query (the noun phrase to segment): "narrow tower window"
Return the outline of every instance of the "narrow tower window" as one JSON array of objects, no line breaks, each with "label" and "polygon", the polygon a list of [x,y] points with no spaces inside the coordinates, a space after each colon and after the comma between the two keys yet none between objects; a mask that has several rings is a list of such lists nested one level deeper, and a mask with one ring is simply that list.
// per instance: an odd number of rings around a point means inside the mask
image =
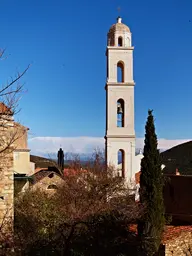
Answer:
[{"label": "narrow tower window", "polygon": [[117,82],[122,83],[124,82],[124,63],[122,62],[118,62],[117,65]]},{"label": "narrow tower window", "polygon": [[123,41],[122,37],[119,37],[118,40],[118,46],[121,46],[119,47],[123,46]]},{"label": "narrow tower window", "polygon": [[124,127],[124,101],[123,99],[119,99],[117,102],[117,127]]},{"label": "narrow tower window", "polygon": [[125,154],[124,150],[120,149],[118,152],[118,176],[125,178]]}]

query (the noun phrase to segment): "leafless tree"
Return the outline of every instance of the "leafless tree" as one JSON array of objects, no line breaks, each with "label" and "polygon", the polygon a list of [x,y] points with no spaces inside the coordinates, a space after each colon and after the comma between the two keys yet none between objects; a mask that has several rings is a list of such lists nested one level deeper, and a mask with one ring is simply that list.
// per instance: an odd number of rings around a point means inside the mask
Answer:
[{"label": "leafless tree", "polygon": [[[110,249],[117,245],[118,239],[118,245],[122,245],[125,241],[128,242],[127,232],[131,223],[140,217],[141,211],[138,206],[129,196],[129,189],[124,183],[123,179],[114,175],[113,170],[106,169],[103,162],[100,162],[98,155],[95,155],[95,162],[92,163],[91,168],[77,168],[64,176],[64,181],[54,194],[49,194],[44,191],[29,191],[15,200],[15,241],[17,241],[17,246],[28,254],[30,250],[35,254],[41,248],[45,253],[46,249],[50,252],[52,250],[59,255],[76,255],[72,253],[75,249],[80,250],[87,248],[88,252],[82,255],[97,255],[89,252],[98,243],[97,236],[103,236],[99,242],[103,243],[101,248]],[[77,249],[78,246],[83,246],[83,249]],[[71,166],[78,166],[74,162]],[[105,240],[110,238],[110,242]],[[105,171],[101,170],[105,167]],[[101,244],[96,247],[101,247]]]},{"label": "leafless tree", "polygon": [[[18,128],[13,122],[13,116],[17,113],[19,112],[18,105],[19,100],[22,92],[23,92],[23,84],[21,83],[21,79],[25,74],[29,68],[31,66],[27,65],[29,66],[22,72],[17,72],[15,76],[8,79],[6,83],[1,86],[0,91],[0,129],[1,133],[0,140],[0,155],[8,153],[14,148],[14,144],[19,137],[22,136],[21,131],[18,132]],[[3,60],[5,57],[5,50],[0,50],[0,60]]]},{"label": "leafless tree", "polygon": [[[14,122],[13,116],[19,111],[18,107],[18,103],[22,92],[23,92],[23,85],[20,81],[29,68],[29,66],[22,72],[17,72],[15,76],[8,79],[6,83],[1,85],[0,90],[0,198],[0,247],[0,255],[11,255],[11,252],[8,253],[4,251],[8,246],[11,247],[12,242],[12,227],[13,221],[12,219],[13,205],[11,192],[9,191],[10,196],[4,202],[4,196],[3,198],[2,193],[6,194],[5,188],[7,185],[7,180],[4,180],[5,172],[6,171],[13,166],[13,157],[12,153],[16,145],[17,140],[24,135],[25,130],[21,130],[17,123]],[[0,61],[6,59],[5,54],[5,50],[0,50]],[[11,190],[10,183],[8,185],[8,189]]]},{"label": "leafless tree", "polygon": [[14,255],[14,248],[13,231],[13,227],[12,218],[10,218],[9,211],[9,207],[7,207],[5,212],[4,213],[3,219],[1,220],[0,229],[0,254],[1,256],[5,256],[10,255],[8,256]]}]

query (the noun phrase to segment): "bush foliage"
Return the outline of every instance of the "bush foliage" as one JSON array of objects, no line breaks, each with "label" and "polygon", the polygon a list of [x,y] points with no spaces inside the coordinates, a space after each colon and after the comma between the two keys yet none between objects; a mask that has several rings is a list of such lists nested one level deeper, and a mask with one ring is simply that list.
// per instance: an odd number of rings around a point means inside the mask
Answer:
[{"label": "bush foliage", "polygon": [[65,177],[63,184],[58,188],[56,192],[51,194],[41,190],[29,191],[15,199],[15,252],[24,255],[133,255],[136,250],[136,235],[130,231],[129,225],[136,221],[140,215],[140,211],[137,204],[129,197],[129,190],[125,185],[123,180],[115,175],[112,169],[106,170],[98,156],[95,159],[94,165],[89,166],[88,170],[82,172],[80,169]]}]

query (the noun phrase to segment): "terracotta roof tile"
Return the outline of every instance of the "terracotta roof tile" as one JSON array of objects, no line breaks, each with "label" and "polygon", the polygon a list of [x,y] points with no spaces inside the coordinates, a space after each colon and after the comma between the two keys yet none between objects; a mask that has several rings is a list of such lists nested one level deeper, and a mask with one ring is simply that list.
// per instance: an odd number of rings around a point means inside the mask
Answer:
[{"label": "terracotta roof tile", "polygon": [[141,171],[140,171],[136,173],[135,176],[135,180],[136,184],[139,184],[140,183],[140,179]]},{"label": "terracotta roof tile", "polygon": [[38,182],[44,178],[48,176],[52,173],[53,173],[59,176],[63,179],[63,176],[61,175],[59,175],[59,173],[53,170],[51,170],[47,168],[41,168],[41,169],[37,171],[31,176],[33,180],[33,184],[34,184]]},{"label": "terracotta roof tile", "polygon": [[[54,169],[48,168],[37,168],[36,167],[35,172],[32,176],[33,180],[34,178],[34,183],[38,182],[39,181],[45,177],[49,176],[51,173],[55,173],[63,178],[59,173],[59,172],[55,167]],[[66,168],[63,170],[64,176],[68,177],[67,176],[73,175],[71,176],[76,175],[81,173],[85,173],[88,171],[86,170],[82,170],[66,169]]]},{"label": "terracotta roof tile", "polygon": [[[162,242],[164,244],[166,244],[166,242],[176,238],[183,232],[192,232],[192,225],[184,226],[169,226],[169,225],[165,227],[165,232],[164,230]],[[136,235],[137,233],[137,224],[134,224],[130,225],[129,229],[131,232],[135,232]]]},{"label": "terracotta roof tile", "polygon": [[164,244],[169,240],[175,239],[177,237],[182,233],[180,232],[192,232],[192,225],[188,225],[190,226],[166,226],[165,231],[163,236],[163,240],[162,238]]},{"label": "terracotta roof tile", "polygon": [[9,115],[13,113],[12,112],[11,109],[6,106],[3,102],[0,102],[0,114],[5,114]]}]

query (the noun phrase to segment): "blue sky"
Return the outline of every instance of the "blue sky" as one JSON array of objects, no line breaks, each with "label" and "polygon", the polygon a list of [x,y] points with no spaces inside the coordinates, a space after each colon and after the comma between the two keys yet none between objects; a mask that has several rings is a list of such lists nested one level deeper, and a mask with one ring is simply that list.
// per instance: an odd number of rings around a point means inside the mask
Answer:
[{"label": "blue sky", "polygon": [[107,33],[111,25],[116,22],[118,14],[117,7],[121,6],[121,14],[124,23],[128,25],[132,31],[134,50],[134,79],[136,83],[135,92],[135,128],[137,137],[143,137],[148,108],[153,108],[156,120],[156,125],[158,137],[169,139],[187,139],[192,138],[192,121],[191,117],[192,109],[191,99],[192,87],[192,0],[163,0],[159,1],[149,0],[145,1],[139,0],[130,1],[120,0],[91,1],[87,0],[78,1],[44,0],[1,0],[1,13],[0,17],[1,31],[0,48],[6,48],[8,59],[0,62],[1,75],[0,82],[4,82],[18,70],[22,71],[31,62],[32,66],[24,78],[26,92],[23,95],[20,104],[22,111],[16,118],[29,128],[32,136],[68,137],[83,136],[103,137],[105,133],[105,99],[106,63],[105,54]]}]

